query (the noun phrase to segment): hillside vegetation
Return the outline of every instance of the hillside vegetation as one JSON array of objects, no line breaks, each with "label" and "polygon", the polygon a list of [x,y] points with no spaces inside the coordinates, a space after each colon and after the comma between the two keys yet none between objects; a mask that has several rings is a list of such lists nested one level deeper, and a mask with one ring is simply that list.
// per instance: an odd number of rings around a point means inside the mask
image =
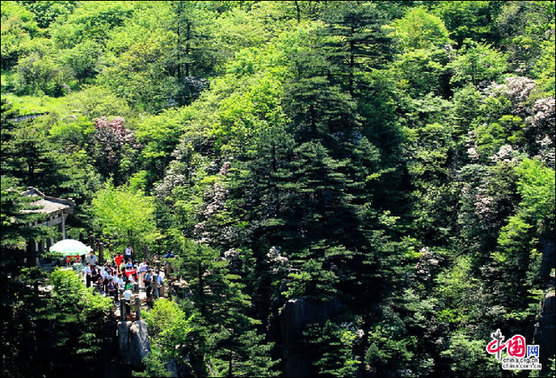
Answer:
[{"label": "hillside vegetation", "polygon": [[[2,376],[99,374],[109,336],[99,331],[107,304],[56,273],[47,278],[39,271],[23,267],[25,241],[50,231],[27,225],[31,216],[18,211],[28,205],[17,195],[30,185],[49,195],[75,199],[78,207],[68,220],[69,236],[94,234],[120,251],[130,243],[138,253],[148,248],[150,255],[175,252],[175,273],[190,283],[191,297],[180,300],[160,299],[146,316],[153,347],[139,376],[167,376],[168,360],[189,376],[455,376],[459,377],[553,375],[554,367],[541,347],[542,372],[508,372],[484,349],[497,328],[508,338],[521,333],[533,345],[540,300],[554,288],[555,192],[555,1],[190,1],[1,1],[2,132],[2,281],[10,283],[10,295],[2,296]],[[43,299],[32,295],[32,283],[46,280],[58,290]],[[62,295],[70,290],[75,295],[70,310]],[[22,121],[18,116],[40,114]]]}]

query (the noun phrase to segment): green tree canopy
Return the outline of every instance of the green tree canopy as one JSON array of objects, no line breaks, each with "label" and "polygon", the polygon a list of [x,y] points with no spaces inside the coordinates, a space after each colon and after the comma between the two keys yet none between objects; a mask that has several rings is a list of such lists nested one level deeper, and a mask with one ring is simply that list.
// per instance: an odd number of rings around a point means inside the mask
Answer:
[{"label": "green tree canopy", "polygon": [[129,243],[135,246],[146,245],[154,242],[159,236],[153,216],[155,210],[154,199],[146,195],[140,191],[134,191],[126,186],[115,187],[110,180],[106,182],[105,186],[96,193],[91,204],[91,209],[93,217],[93,221],[97,228],[106,235],[116,235],[122,243]]}]

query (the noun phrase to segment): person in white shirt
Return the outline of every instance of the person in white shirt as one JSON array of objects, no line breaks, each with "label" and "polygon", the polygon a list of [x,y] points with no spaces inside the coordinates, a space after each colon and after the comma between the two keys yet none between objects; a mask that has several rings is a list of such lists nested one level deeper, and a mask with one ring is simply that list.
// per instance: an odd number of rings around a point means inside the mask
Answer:
[{"label": "person in white shirt", "polygon": [[89,263],[85,266],[83,272],[85,276],[86,286],[87,288],[91,286],[92,272],[92,270]]},{"label": "person in white shirt", "polygon": [[123,292],[123,294],[124,300],[129,302],[130,301],[131,301],[132,294],[133,294],[131,290],[129,289],[128,289]]},{"label": "person in white shirt", "polygon": [[123,292],[123,297],[125,302],[125,306],[126,316],[129,314],[131,314],[131,305],[132,291],[128,289]]},{"label": "person in white shirt", "polygon": [[132,257],[133,249],[130,244],[124,251],[124,261],[126,262],[130,262],[132,261]]}]

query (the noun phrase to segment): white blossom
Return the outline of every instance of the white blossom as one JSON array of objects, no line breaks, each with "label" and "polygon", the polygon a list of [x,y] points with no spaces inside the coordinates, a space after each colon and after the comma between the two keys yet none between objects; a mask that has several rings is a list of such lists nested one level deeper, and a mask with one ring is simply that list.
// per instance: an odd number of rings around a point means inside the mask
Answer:
[{"label": "white blossom", "polygon": [[475,147],[471,147],[467,149],[467,152],[468,156],[470,159],[475,161],[479,159],[480,156],[476,148]]},{"label": "white blossom", "polygon": [[269,262],[272,267],[272,273],[276,273],[285,267],[286,268],[290,267],[288,258],[281,255],[280,247],[272,246],[266,256]]},{"label": "white blossom", "polygon": [[515,162],[516,160],[514,156],[515,156],[516,152],[511,145],[504,145],[502,146],[501,146],[498,152],[490,158],[493,162]]}]

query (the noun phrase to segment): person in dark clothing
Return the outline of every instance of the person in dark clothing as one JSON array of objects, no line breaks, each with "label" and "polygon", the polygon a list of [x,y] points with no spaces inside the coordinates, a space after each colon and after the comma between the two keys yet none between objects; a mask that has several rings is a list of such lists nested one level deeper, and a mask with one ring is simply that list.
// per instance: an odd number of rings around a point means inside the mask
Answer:
[{"label": "person in dark clothing", "polygon": [[100,294],[104,294],[104,285],[103,281],[104,281],[100,275],[95,276],[97,277],[95,284],[95,286],[97,290]]},{"label": "person in dark clothing", "polygon": [[117,300],[117,296],[114,283],[111,281],[109,281],[107,287],[107,291],[109,295],[109,296],[114,297],[114,300]]},{"label": "person in dark clothing", "polygon": [[103,284],[103,291],[106,293],[108,293],[108,289],[109,281],[108,276],[107,278],[106,274],[102,280]]},{"label": "person in dark clothing", "polygon": [[146,291],[146,297],[149,298],[150,298],[152,290],[152,274],[150,270],[148,270],[144,278],[144,284]]},{"label": "person in dark clothing", "polygon": [[100,276],[99,272],[97,267],[92,267],[91,279],[93,284],[96,284]]}]

